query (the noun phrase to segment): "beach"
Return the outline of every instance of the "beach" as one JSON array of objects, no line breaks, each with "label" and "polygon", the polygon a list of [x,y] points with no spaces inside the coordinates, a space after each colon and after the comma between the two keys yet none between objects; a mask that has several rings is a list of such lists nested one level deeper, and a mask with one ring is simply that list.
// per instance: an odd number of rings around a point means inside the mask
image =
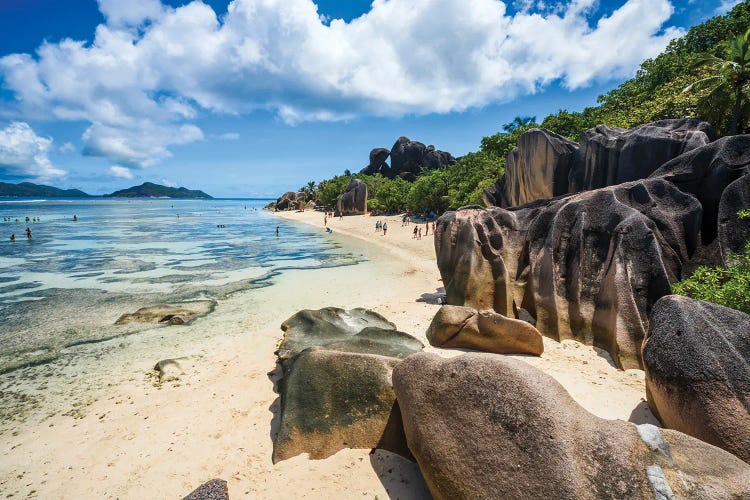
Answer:
[{"label": "beach", "polygon": [[[307,211],[273,214],[282,223],[308,225],[363,260],[355,265],[286,271],[276,276],[273,286],[239,292],[219,302],[213,312],[179,328],[179,335],[165,335],[165,329],[152,329],[108,342],[70,368],[71,376],[58,376],[65,389],[42,377],[17,383],[44,384],[53,396],[23,420],[5,426],[0,453],[0,490],[14,497],[65,498],[180,498],[214,476],[228,481],[230,498],[423,498],[429,496],[415,464],[385,451],[343,450],[324,460],[309,460],[303,455],[272,465],[272,435],[278,422],[278,396],[273,389],[276,347],[282,336],[279,324],[298,310],[333,306],[345,308],[366,307],[383,315],[401,330],[417,337],[431,350],[446,356],[462,355],[462,350],[437,350],[426,344],[425,331],[437,310],[442,286],[435,260],[432,232],[420,240],[412,239],[412,226],[402,227],[400,217],[351,216],[327,221],[333,232],[325,234],[323,213]],[[570,340],[560,343],[544,338],[545,353],[539,358],[516,356],[555,377],[585,409],[603,418],[657,423],[646,407],[642,370],[617,370],[605,352]],[[163,359],[178,359],[184,373],[175,381],[157,384],[153,374],[154,364]],[[387,236],[375,231],[376,220],[388,221]]]}]

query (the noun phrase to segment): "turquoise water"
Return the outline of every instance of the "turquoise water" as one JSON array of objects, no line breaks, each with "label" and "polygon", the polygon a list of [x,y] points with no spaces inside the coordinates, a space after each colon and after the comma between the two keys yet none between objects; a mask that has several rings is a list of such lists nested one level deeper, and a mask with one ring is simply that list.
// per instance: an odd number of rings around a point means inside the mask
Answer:
[{"label": "turquoise water", "polygon": [[[313,228],[286,223],[261,209],[269,200],[184,200],[150,199],[117,200],[107,199],[80,200],[0,199],[0,221],[10,217],[11,222],[0,222],[0,343],[0,373],[24,366],[53,360],[62,348],[129,334],[154,325],[113,325],[120,315],[148,305],[199,300],[221,301],[229,294],[262,286],[273,286],[273,277],[287,269],[319,268],[354,264],[358,260]],[[32,230],[32,239],[26,239],[26,227]],[[25,220],[39,217],[39,223]]]}]

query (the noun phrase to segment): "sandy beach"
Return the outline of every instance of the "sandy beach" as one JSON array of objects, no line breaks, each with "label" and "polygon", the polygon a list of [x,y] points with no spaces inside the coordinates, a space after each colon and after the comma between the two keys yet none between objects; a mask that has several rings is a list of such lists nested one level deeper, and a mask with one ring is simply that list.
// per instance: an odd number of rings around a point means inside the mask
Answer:
[{"label": "sandy beach", "polygon": [[[277,422],[278,396],[273,390],[274,350],[282,335],[279,324],[298,310],[329,306],[371,308],[427,344],[424,333],[437,309],[441,284],[434,253],[432,231],[420,240],[412,239],[412,226],[402,227],[400,217],[379,217],[389,223],[387,236],[375,231],[377,217],[357,216],[328,220],[333,233],[324,233],[322,212],[306,211],[275,214],[286,223],[309,224],[366,259],[355,266],[284,272],[271,287],[238,293],[219,303],[214,312],[180,329],[180,334],[165,336],[160,328],[101,345],[101,356],[91,355],[69,369],[75,376],[60,378],[69,386],[56,391],[55,381],[45,381],[57,396],[22,421],[5,423],[0,451],[0,490],[9,498],[179,498],[214,476],[228,481],[231,498],[421,498],[429,497],[416,465],[386,451],[344,450],[327,459],[313,462],[302,455],[275,465],[271,464],[272,436]],[[644,378],[642,370],[617,371],[606,352],[571,341],[559,343],[545,338],[545,351],[541,358],[516,356],[554,376],[583,407],[603,418],[657,423],[645,405]],[[156,385],[151,369],[157,360],[177,357],[185,373],[176,381]],[[460,350],[443,350],[445,356],[461,355]]]}]

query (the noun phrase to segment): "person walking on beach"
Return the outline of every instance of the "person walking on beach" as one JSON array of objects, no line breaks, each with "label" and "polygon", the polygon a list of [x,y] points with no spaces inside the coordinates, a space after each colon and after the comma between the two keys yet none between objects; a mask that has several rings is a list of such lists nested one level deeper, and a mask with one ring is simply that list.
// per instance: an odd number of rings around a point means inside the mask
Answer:
[{"label": "person walking on beach", "polygon": [[384,237],[386,235],[388,226],[387,227],[387,222],[384,222],[383,225],[383,233]]},{"label": "person walking on beach", "polygon": [[426,222],[425,225],[425,236],[427,236],[429,232],[429,222]]},{"label": "person walking on beach", "polygon": [[418,230],[417,226],[415,226],[413,230],[413,239],[416,239]]},{"label": "person walking on beach", "polygon": [[435,232],[435,223],[433,220],[432,225],[432,226],[433,236]]},{"label": "person walking on beach", "polygon": [[327,227],[327,222],[328,218],[327,213],[324,217],[324,227]]},{"label": "person walking on beach", "polygon": [[418,231],[418,238],[416,239],[421,240],[422,236],[422,231],[421,226]]}]

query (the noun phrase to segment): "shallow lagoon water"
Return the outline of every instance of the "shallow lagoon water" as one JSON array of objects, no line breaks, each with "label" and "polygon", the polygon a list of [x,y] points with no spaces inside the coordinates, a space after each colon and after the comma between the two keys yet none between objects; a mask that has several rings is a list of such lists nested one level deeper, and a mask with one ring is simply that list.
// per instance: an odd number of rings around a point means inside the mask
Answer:
[{"label": "shallow lagoon water", "polygon": [[[323,233],[304,226],[288,224],[261,210],[268,200],[184,200],[150,199],[22,200],[0,198],[0,221],[10,217],[11,222],[0,222],[0,341],[4,347],[0,355],[0,374],[20,367],[51,361],[66,347],[101,341],[147,329],[154,325],[113,325],[119,316],[148,305],[206,299],[220,301],[229,294],[262,286],[273,286],[273,277],[288,269],[308,269],[357,264],[357,257],[343,250]],[[31,228],[33,238],[27,241],[25,227]],[[40,222],[25,222],[25,217],[40,218]],[[276,237],[276,226],[280,226],[280,236]],[[9,238],[12,233],[17,237],[14,243]]]}]

